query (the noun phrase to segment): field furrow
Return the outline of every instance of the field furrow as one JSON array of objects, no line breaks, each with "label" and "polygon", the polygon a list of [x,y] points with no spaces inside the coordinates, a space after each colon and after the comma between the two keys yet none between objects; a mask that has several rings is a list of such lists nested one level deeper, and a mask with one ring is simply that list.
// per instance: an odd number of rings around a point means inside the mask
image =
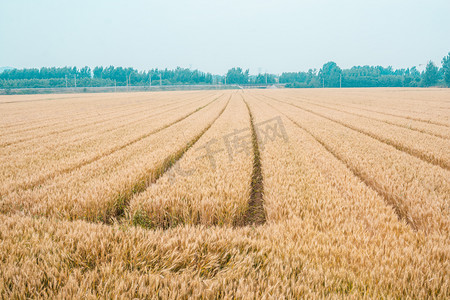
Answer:
[{"label": "field furrow", "polygon": [[356,116],[376,121],[380,121],[392,125],[427,134],[446,139],[450,139],[450,128],[443,126],[436,125],[412,120],[407,120],[403,118],[388,116],[382,114],[371,112],[370,113],[359,109],[352,108],[348,108],[344,109],[337,104],[336,103],[324,105],[317,102],[308,101],[300,99],[289,98],[281,98],[278,100],[290,100],[289,103],[307,103],[311,105],[344,113],[347,113]]},{"label": "field furrow", "polygon": [[194,97],[183,99],[170,99],[164,98],[160,99],[156,98],[137,101],[137,104],[131,103],[120,105],[115,105],[109,109],[93,109],[93,111],[86,107],[80,114],[80,118],[75,115],[64,116],[64,120],[59,120],[52,122],[44,121],[36,122],[30,126],[20,125],[18,129],[9,128],[2,130],[2,140],[6,142],[6,138],[11,139],[29,139],[47,135],[53,133],[68,131],[72,128],[77,128],[81,126],[86,126],[98,124],[116,119],[125,118],[131,118],[138,115],[144,111],[148,111],[154,108],[168,106],[186,101],[192,99],[197,100],[201,97],[194,96]]},{"label": "field furrow", "polygon": [[253,165],[251,181],[251,185],[250,198],[247,211],[244,220],[244,225],[260,225],[266,222],[266,214],[264,206],[264,181],[262,171],[260,152],[260,146],[263,146],[264,140],[258,126],[260,124],[255,124],[255,120],[252,112],[246,100],[243,98],[244,101],[249,113],[253,155]]},{"label": "field furrow", "polygon": [[[447,150],[450,149],[450,141],[436,137],[426,135],[406,129],[394,127],[393,126],[382,122],[370,120],[363,117],[353,116],[347,113],[325,108],[317,107],[303,103],[301,105],[288,102],[282,101],[298,108],[337,123],[346,127],[367,135],[371,137],[394,147],[398,150],[403,151],[411,155],[430,163],[441,167],[450,171],[450,152]],[[281,101],[276,99],[274,101]]]},{"label": "field furrow", "polygon": [[237,95],[233,95],[227,108],[223,114],[211,128],[202,136],[194,147],[184,155],[182,159],[165,175],[159,179],[157,183],[151,186],[143,193],[132,199],[130,207],[130,222],[148,228],[170,228],[181,224],[198,225],[245,225],[251,191],[253,153],[249,114],[241,97]]},{"label": "field furrow", "polygon": [[[285,94],[291,94],[306,100],[311,100],[322,103],[330,103],[353,106],[359,106],[368,109],[381,109],[386,112],[391,112],[409,115],[412,114],[416,116],[430,118],[438,118],[448,123],[449,119],[447,108],[449,107],[446,96],[446,90],[435,90],[427,92],[425,95],[420,95],[420,93],[408,91],[400,91],[392,93],[391,89],[379,89],[379,93],[374,93],[371,91],[363,91],[363,89],[358,89],[354,90],[336,90],[332,93],[326,90],[322,91],[307,92],[302,95],[288,91]],[[436,104],[432,97],[436,97],[440,104]],[[411,98],[419,95],[419,99],[415,100]],[[390,92],[394,95],[389,96]]]},{"label": "field furrow", "polygon": [[212,299],[288,299],[309,298],[448,299],[450,294],[450,173],[449,169],[450,113],[449,91],[445,89],[243,89],[238,90],[60,95],[0,96],[0,143],[29,139],[0,148],[0,299],[47,298]]},{"label": "field furrow", "polygon": [[[32,141],[34,138],[22,141],[23,143],[14,147],[14,151],[32,151],[32,148],[43,144],[47,145],[51,144],[54,146],[62,144],[70,144],[75,143],[81,140],[90,139],[96,139],[106,133],[129,127],[136,125],[138,123],[145,124],[150,121],[154,117],[159,115],[189,107],[193,107],[207,103],[208,99],[212,99],[219,95],[212,95],[209,97],[204,97],[191,101],[186,101],[179,103],[175,103],[165,104],[144,110],[142,109],[133,117],[115,118],[107,123],[95,122],[95,124],[83,125],[61,131],[39,136],[37,141]],[[7,148],[3,150],[0,148],[0,153],[4,152],[8,153],[9,149]]]},{"label": "field furrow", "polygon": [[0,203],[1,212],[8,213],[19,211],[25,214],[50,216],[68,219],[83,219],[91,221],[109,222],[114,218],[122,214],[129,198],[134,194],[145,188],[166,169],[186,146],[197,139],[200,134],[214,122],[226,105],[226,97],[219,100],[201,110],[197,110],[173,124],[145,137],[93,162],[55,176],[51,180],[33,188],[24,190],[19,189],[3,196]]},{"label": "field furrow", "polygon": [[[434,109],[426,102],[419,106],[410,103],[407,98],[399,102],[399,98],[395,101],[387,101],[383,100],[384,96],[374,96],[374,93],[364,96],[356,96],[354,91],[350,92],[342,92],[336,89],[334,94],[326,91],[305,92],[300,95],[290,92],[282,93],[277,96],[290,97],[297,99],[328,105],[335,105],[345,109],[357,109],[371,113],[380,114],[389,117],[395,117],[410,121],[414,121],[431,124],[439,126],[450,127],[450,120],[447,109]],[[446,101],[444,92],[442,95],[442,101]],[[408,96],[411,92],[405,94]],[[381,90],[380,94],[384,93]]]},{"label": "field furrow", "polygon": [[187,99],[181,102],[166,103],[169,101],[159,101],[139,108],[130,113],[126,114],[119,112],[112,114],[108,114],[107,118],[96,117],[92,122],[87,122],[84,120],[80,122],[74,122],[68,121],[66,126],[51,127],[45,130],[40,128],[34,132],[21,133],[11,136],[2,137],[2,143],[0,143],[0,148],[25,142],[32,141],[38,139],[45,139],[52,140],[56,139],[60,140],[62,137],[76,135],[83,133],[99,134],[99,129],[112,128],[112,129],[116,128],[118,124],[129,122],[143,121],[152,116],[184,106],[193,103],[197,103],[209,97],[203,97],[190,101]]},{"label": "field furrow", "polygon": [[[129,146],[170,126],[177,123],[214,102],[219,96],[215,98],[205,100],[200,103],[195,103],[179,109],[154,116],[143,122],[124,127],[120,126],[113,130],[105,133],[103,135],[87,136],[81,131],[81,137],[68,135],[69,138],[75,138],[75,141],[68,141],[63,138],[59,140],[51,140],[40,143],[32,143],[25,148],[13,147],[2,153],[0,171],[4,178],[1,184],[1,195],[15,189],[31,188],[62,173],[66,173],[85,165],[89,164]],[[29,155],[22,155],[28,151]]]},{"label": "field furrow", "polygon": [[62,134],[67,133],[76,135],[78,131],[89,131],[90,129],[95,132],[96,127],[101,127],[125,121],[141,115],[144,111],[150,112],[166,106],[168,104],[156,105],[151,110],[142,108],[137,109],[133,112],[124,115],[120,112],[112,114],[108,114],[107,118],[96,117],[93,121],[89,122],[82,120],[79,122],[75,122],[67,121],[66,125],[57,124],[60,126],[48,125],[44,125],[31,129],[26,132],[21,131],[2,136],[2,140],[0,147],[4,147],[43,138],[52,138],[54,135],[56,139]]},{"label": "field furrow", "polygon": [[276,105],[279,110],[299,126],[310,134],[331,153],[337,158],[347,165],[349,169],[363,181],[384,196],[387,203],[393,206],[398,215],[407,220],[415,228],[427,231],[448,231],[450,223],[449,217],[448,198],[450,191],[450,172],[441,168],[422,161],[365,135],[308,112],[299,109],[293,110],[291,105],[274,102],[272,106]]},{"label": "field furrow", "polygon": [[[89,115],[95,116],[103,110],[112,111],[117,108],[129,108],[146,102],[150,99],[140,99],[134,96],[122,96],[101,94],[96,97],[92,97],[92,95],[80,95],[52,102],[34,104],[24,103],[25,104],[12,102],[8,105],[2,106],[3,115],[1,128],[10,128],[27,126],[33,124],[38,124],[43,122],[47,122],[51,120],[58,120],[58,122],[64,122],[66,118],[78,116],[85,117]],[[27,112],[26,118],[19,112],[26,108]],[[51,105],[51,110],[48,109]]]},{"label": "field furrow", "polygon": [[[102,94],[93,96],[91,95],[79,95],[78,97],[70,98],[66,101],[60,100],[49,103],[42,103],[34,107],[29,104],[14,105],[12,104],[7,107],[2,107],[1,114],[1,120],[4,125],[0,126],[3,133],[5,127],[11,131],[16,130],[24,130],[45,125],[51,125],[66,124],[68,121],[87,120],[119,111],[133,110],[139,107],[144,107],[154,102],[169,102],[180,97],[192,95],[194,98],[196,94],[187,93],[183,94],[176,92],[164,94],[162,93],[156,93],[151,96],[141,93],[134,95],[127,94],[123,95],[119,94]],[[28,114],[20,113],[25,108]],[[51,111],[48,107],[52,107]]]},{"label": "field furrow", "polygon": [[[338,105],[345,109],[350,108],[354,108],[372,113],[380,114],[391,117],[401,118],[409,120],[431,124],[446,127],[450,127],[450,122],[446,113],[439,114],[435,114],[431,112],[427,111],[417,112],[412,112],[407,110],[403,110],[397,109],[398,110],[384,108],[379,104],[376,106],[369,108],[364,104],[360,105],[344,104],[342,105]],[[330,102],[325,102],[323,103],[330,104]]]}]

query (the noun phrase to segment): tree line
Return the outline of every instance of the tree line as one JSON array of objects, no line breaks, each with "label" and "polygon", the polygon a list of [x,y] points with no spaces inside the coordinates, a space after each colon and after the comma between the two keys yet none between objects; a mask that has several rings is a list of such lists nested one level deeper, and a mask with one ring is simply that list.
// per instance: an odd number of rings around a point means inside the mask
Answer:
[{"label": "tree line", "polygon": [[106,67],[98,66],[93,69],[86,67],[80,68],[75,67],[15,69],[6,70],[0,73],[0,88],[6,89],[17,88],[42,88],[65,87],[95,87],[118,86],[184,85],[217,84],[236,84],[243,85],[247,84],[266,85],[280,83],[293,88],[350,87],[413,87],[450,86],[450,53],[442,59],[442,67],[438,68],[432,61],[428,62],[425,70],[420,72],[414,67],[403,69],[395,69],[391,67],[373,66],[355,66],[349,69],[342,69],[334,62],[326,62],[320,70],[311,69],[306,72],[284,72],[280,76],[266,73],[255,75],[250,75],[248,70],[237,67],[228,70],[225,75],[216,75],[186,68],[166,69],[153,69],[146,71],[140,71],[133,68],[127,68],[110,66]]},{"label": "tree line", "polygon": [[438,68],[432,61],[429,61],[424,71],[419,72],[416,67],[401,69],[393,69],[392,67],[372,66],[355,66],[349,69],[342,69],[334,62],[328,62],[318,71],[315,69],[311,69],[307,72],[298,72],[282,73],[279,79],[279,83],[285,83],[287,87],[308,88],[331,87],[419,87],[442,86],[450,86],[450,53],[442,59],[442,67]]},{"label": "tree line", "polygon": [[217,76],[210,73],[205,73],[198,70],[192,70],[179,67],[173,70],[165,69],[164,70],[154,69],[147,71],[139,71],[133,68],[113,67],[115,66],[104,67],[100,66],[96,67],[92,70],[87,66],[80,69],[73,67],[30,69],[12,69],[3,71],[0,75],[0,88],[23,88],[70,87],[92,87],[119,86],[134,85],[132,86],[165,85],[190,84],[190,85],[205,84],[212,84],[218,81]]}]

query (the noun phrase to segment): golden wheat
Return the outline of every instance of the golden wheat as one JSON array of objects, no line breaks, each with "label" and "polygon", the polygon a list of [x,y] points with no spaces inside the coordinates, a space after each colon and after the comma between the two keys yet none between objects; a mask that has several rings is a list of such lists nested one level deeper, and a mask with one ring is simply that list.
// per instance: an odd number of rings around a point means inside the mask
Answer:
[{"label": "golden wheat", "polygon": [[[344,107],[350,107],[357,108],[364,111],[379,113],[389,116],[394,116],[403,118],[409,120],[414,120],[437,125],[450,126],[450,117],[448,114],[448,91],[445,89],[433,89],[428,91],[409,89],[380,89],[375,93],[370,90],[364,89],[347,89],[339,90],[335,89],[331,94],[328,90],[306,91],[299,97],[326,103],[338,103]],[[419,98],[418,101],[412,101],[412,98]],[[292,95],[292,91],[285,92]]]},{"label": "golden wheat", "polygon": [[333,102],[328,101],[325,103],[322,98],[315,98],[306,100],[303,98],[293,98],[287,96],[282,98],[287,100],[292,99],[292,103],[296,103],[296,102],[312,104],[313,106],[325,108],[335,111],[341,112],[360,117],[383,122],[392,125],[428,134],[446,139],[450,139],[450,127],[428,123],[400,117],[380,113],[372,111],[368,111],[343,105],[343,101],[346,98],[341,98],[333,99]]},{"label": "golden wheat", "polygon": [[420,132],[413,131],[409,129],[396,127],[386,123],[368,119],[363,117],[355,116],[347,113],[303,103],[295,103],[287,102],[296,107],[334,122],[369,136],[426,161],[444,168],[450,171],[450,152],[447,150],[450,149],[450,141],[439,137],[425,135]]},{"label": "golden wheat", "polygon": [[[448,90],[386,89],[334,89],[330,90],[255,90],[211,92],[179,92],[61,96],[0,96],[1,114],[10,115],[0,126],[4,136],[29,138],[16,153],[1,149],[2,160],[9,168],[1,173],[0,222],[0,298],[243,298],[427,298],[446,299],[450,297],[449,171],[431,161],[432,157],[447,161]],[[51,145],[55,150],[55,158],[39,142],[49,142],[48,132],[62,131]],[[248,222],[255,202],[264,216],[263,222]],[[205,145],[210,145],[211,156],[206,156]],[[151,106],[141,99],[152,98]],[[61,116],[52,116],[51,111],[60,112]],[[152,106],[159,115],[152,117]]]},{"label": "golden wheat", "polygon": [[450,192],[450,172],[438,166],[434,166],[408,154],[359,132],[346,127],[309,112],[299,109],[294,109],[289,105],[277,102],[277,106],[300,127],[309,133],[321,144],[336,157],[345,163],[353,173],[369,186],[384,196],[388,204],[393,206],[399,215],[416,228],[420,228],[424,230],[431,230],[448,231],[450,223],[448,207],[448,196]]},{"label": "golden wheat", "polygon": [[[144,137],[120,147],[115,151],[67,172],[57,174],[50,180],[45,181],[32,188],[18,189],[4,195],[0,203],[1,212],[10,212],[18,209],[27,214],[48,216],[52,215],[70,219],[85,219],[95,221],[106,221],[123,210],[124,202],[137,190],[144,188],[166,163],[166,159],[181,149],[194,138],[214,119],[225,104],[226,99],[222,97],[219,102],[215,101],[202,109],[192,112],[192,115],[186,116],[173,124],[168,124],[155,133],[150,132]],[[204,113],[206,117],[199,117]]]},{"label": "golden wheat", "polygon": [[188,114],[205,105],[212,102],[215,98],[208,98],[201,101],[170,109],[156,109],[151,114],[141,113],[144,119],[136,123],[122,123],[118,121],[109,128],[105,129],[101,126],[82,129],[78,132],[70,132],[60,136],[51,136],[33,140],[23,144],[7,147],[0,150],[2,157],[0,169],[4,179],[0,186],[0,195],[10,190],[25,187],[32,187],[44,180],[57,174],[87,163],[119,150],[127,145],[143,138],[163,127],[176,121],[181,117]]},{"label": "golden wheat", "polygon": [[[92,116],[97,116],[109,111],[113,112],[119,109],[130,109],[147,104],[155,100],[160,100],[181,99],[204,95],[208,94],[204,92],[156,92],[154,93],[149,93],[85,94],[61,95],[40,95],[18,96],[8,96],[0,95],[0,104],[2,108],[2,119],[0,119],[0,128],[9,128],[27,126],[32,123],[46,122],[50,120],[58,121],[66,121],[68,117],[76,119]],[[26,114],[21,113],[25,108]]]},{"label": "golden wheat", "polygon": [[[203,225],[225,225],[244,224],[243,219],[248,206],[253,156],[251,142],[251,136],[249,115],[240,96],[234,95],[220,119],[198,140],[197,145],[187,152],[181,160],[177,162],[173,169],[160,179],[146,191],[131,201],[130,212],[133,223],[148,227],[173,227],[180,224]],[[202,186],[197,186],[200,181]]]}]

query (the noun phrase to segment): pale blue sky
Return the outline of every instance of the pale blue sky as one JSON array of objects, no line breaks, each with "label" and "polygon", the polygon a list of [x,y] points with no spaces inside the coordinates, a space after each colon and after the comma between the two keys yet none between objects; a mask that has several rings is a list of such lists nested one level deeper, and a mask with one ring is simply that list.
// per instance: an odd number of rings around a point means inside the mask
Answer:
[{"label": "pale blue sky", "polygon": [[236,0],[180,0],[166,1],[120,0],[0,0],[0,66],[24,67],[104,65],[131,66],[142,70],[152,68],[192,67],[215,73],[224,73],[229,67],[238,66],[250,69],[251,73],[264,72],[280,73],[284,71],[305,71],[309,68],[320,68],[323,63],[332,60],[345,68],[355,65],[391,65],[396,68],[424,64],[430,59],[439,65],[442,57],[450,51],[450,0],[419,1],[415,0],[340,1],[310,0],[304,1],[282,0],[274,1]]}]

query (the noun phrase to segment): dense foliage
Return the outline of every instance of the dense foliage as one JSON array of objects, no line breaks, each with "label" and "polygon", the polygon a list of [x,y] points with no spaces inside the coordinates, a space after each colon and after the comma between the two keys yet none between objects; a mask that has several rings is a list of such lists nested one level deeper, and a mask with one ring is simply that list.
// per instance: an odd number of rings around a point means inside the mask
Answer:
[{"label": "dense foliage", "polygon": [[450,52],[448,55],[443,58],[442,63],[442,71],[444,78],[444,80],[448,87],[449,85],[450,87]]},{"label": "dense foliage", "polygon": [[440,71],[431,61],[425,71],[421,73],[415,67],[404,69],[394,69],[390,67],[385,68],[381,66],[355,66],[349,69],[345,69],[341,70],[333,61],[324,65],[324,67],[318,72],[315,70],[309,70],[308,72],[288,73],[283,73],[279,79],[280,83],[286,83],[288,87],[311,87],[309,88],[321,87],[407,87],[430,86],[442,84],[441,80],[444,72]]},{"label": "dense foliage", "polygon": [[217,76],[199,71],[182,68],[177,68],[173,70],[165,69],[164,70],[154,69],[147,71],[139,71],[133,68],[127,68],[110,66],[108,67],[95,67],[92,71],[88,66],[81,69],[73,67],[30,69],[16,69],[6,70],[0,74],[0,88],[34,88],[57,87],[92,86],[96,87],[103,86],[116,86],[134,85],[138,86],[155,85],[188,84],[211,84],[218,81]]},{"label": "dense foliage", "polygon": [[285,83],[287,87],[307,87],[311,88],[320,87],[396,87],[444,86],[445,85],[450,86],[450,54],[442,59],[442,68],[439,69],[431,60],[427,65],[425,71],[419,72],[416,67],[404,69],[393,69],[392,67],[372,66],[355,66],[349,69],[342,69],[333,62],[328,62],[318,71],[315,69],[311,69],[307,72],[289,73],[283,73],[279,78],[279,83]]},{"label": "dense foliage", "polygon": [[123,86],[127,85],[138,86],[163,85],[185,85],[214,84],[265,85],[277,83],[284,84],[288,87],[303,88],[334,87],[413,87],[450,86],[450,53],[442,59],[442,67],[438,68],[432,61],[428,62],[425,71],[419,72],[416,67],[401,69],[395,69],[391,67],[373,66],[355,66],[348,69],[342,69],[333,61],[325,63],[320,70],[310,69],[306,72],[284,72],[279,76],[267,73],[255,75],[250,75],[248,70],[237,67],[229,69],[224,76],[178,67],[172,70],[168,69],[153,69],[146,71],[140,71],[133,68],[127,68],[111,66],[107,67],[97,66],[92,70],[87,66],[80,69],[73,67],[44,67],[40,69],[33,68],[29,69],[6,69],[0,73],[0,89],[21,88],[84,87]]}]

